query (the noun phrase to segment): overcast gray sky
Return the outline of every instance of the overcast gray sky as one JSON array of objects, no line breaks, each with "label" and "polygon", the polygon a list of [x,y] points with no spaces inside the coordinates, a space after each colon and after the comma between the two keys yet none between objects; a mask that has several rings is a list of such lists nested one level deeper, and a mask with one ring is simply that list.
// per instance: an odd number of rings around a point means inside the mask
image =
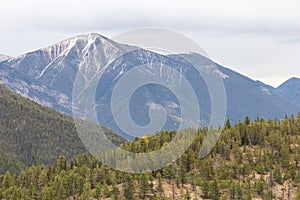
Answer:
[{"label": "overcast gray sky", "polygon": [[253,79],[262,81],[275,87],[292,76],[300,77],[300,1],[296,0],[213,0],[107,0],[75,0],[71,1],[55,0],[0,0],[0,53],[15,56],[53,44],[67,38],[80,34],[94,32],[110,37],[122,32],[138,28],[154,27],[171,29],[186,35],[198,43],[214,61],[248,76]]}]

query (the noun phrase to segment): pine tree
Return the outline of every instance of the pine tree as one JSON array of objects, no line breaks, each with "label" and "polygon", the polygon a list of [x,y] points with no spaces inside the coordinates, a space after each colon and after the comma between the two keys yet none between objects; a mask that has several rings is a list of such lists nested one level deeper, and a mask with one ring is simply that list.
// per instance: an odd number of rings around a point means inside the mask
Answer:
[{"label": "pine tree", "polygon": [[68,195],[66,191],[66,187],[65,189],[63,182],[61,181],[57,184],[59,184],[57,192],[55,199],[60,200],[65,199],[69,196]]},{"label": "pine tree", "polygon": [[225,129],[230,129],[232,127],[230,121],[230,119],[228,117],[225,124]]},{"label": "pine tree", "polygon": [[290,164],[290,152],[289,147],[285,142],[282,147],[282,163],[283,167],[288,168]]},{"label": "pine tree", "polygon": [[249,125],[250,124],[250,120],[249,116],[246,116],[244,123],[247,125]]},{"label": "pine tree", "polygon": [[236,189],[235,184],[231,179],[230,190],[230,198],[231,200],[235,200],[236,194]]},{"label": "pine tree", "polygon": [[83,188],[82,198],[85,200],[89,200],[91,195],[91,185],[89,177],[86,177],[85,182]]},{"label": "pine tree", "polygon": [[38,179],[38,185],[40,189],[45,186],[48,181],[47,172],[44,168],[40,173]]},{"label": "pine tree", "polygon": [[129,200],[134,199],[135,190],[135,186],[133,177],[132,176],[127,174],[126,176],[125,174],[124,191],[124,195],[125,199]]},{"label": "pine tree", "polygon": [[163,196],[164,191],[162,183],[162,177],[160,173],[158,173],[157,176],[158,182],[157,191],[159,192],[160,196]]},{"label": "pine tree", "polygon": [[208,181],[203,181],[201,185],[202,192],[203,194],[203,198],[208,198],[209,197],[208,193],[209,195],[209,185]]},{"label": "pine tree", "polygon": [[101,198],[99,197],[103,197],[101,195],[103,194],[101,192],[102,188],[100,183],[97,183],[96,187],[95,188],[94,198],[99,199]]},{"label": "pine tree", "polygon": [[260,179],[255,181],[254,184],[255,189],[258,194],[263,197],[264,195],[264,191],[266,187],[265,182],[262,175],[261,177],[260,175]]},{"label": "pine tree", "polygon": [[111,193],[106,182],[103,184],[103,191],[104,197],[108,198],[109,197],[111,196]]},{"label": "pine tree", "polygon": [[118,186],[117,188],[117,184],[116,175],[114,171],[111,173],[111,180],[112,190],[112,194],[113,200],[117,200],[119,199],[119,195],[120,193]]},{"label": "pine tree", "polygon": [[66,170],[67,170],[67,162],[65,156],[64,157],[63,155],[59,157],[58,161],[58,165],[59,171]]},{"label": "pine tree", "polygon": [[282,185],[283,183],[282,174],[281,176],[281,171],[278,167],[276,168],[275,168],[273,176],[275,181],[279,184]]},{"label": "pine tree", "polygon": [[220,198],[220,192],[219,185],[216,179],[215,178],[212,182],[210,192],[211,190],[211,199],[214,200],[219,200]]},{"label": "pine tree", "polygon": [[179,176],[178,177],[181,184],[181,187],[183,187],[186,182],[187,178],[186,169],[185,170],[184,166],[181,165],[180,168],[179,172]]},{"label": "pine tree", "polygon": [[7,171],[4,176],[3,179],[2,184],[2,188],[3,186],[6,190],[7,189],[11,186],[13,185],[13,178],[10,172],[8,171]]},{"label": "pine tree", "polygon": [[146,194],[149,188],[148,178],[146,174],[141,174],[140,177],[139,185],[140,183],[139,192],[141,198],[145,198],[146,196]]},{"label": "pine tree", "polygon": [[44,187],[42,196],[42,200],[45,200],[54,199],[53,194],[53,192],[51,188],[47,186],[45,187]]}]

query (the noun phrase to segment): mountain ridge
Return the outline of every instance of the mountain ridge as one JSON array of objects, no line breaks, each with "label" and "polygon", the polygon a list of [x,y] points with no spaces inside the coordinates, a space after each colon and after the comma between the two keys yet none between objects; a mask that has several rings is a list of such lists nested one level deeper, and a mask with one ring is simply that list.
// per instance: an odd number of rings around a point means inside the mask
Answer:
[{"label": "mountain ridge", "polygon": [[288,99],[292,102],[299,106],[300,106],[300,79],[296,77],[292,77],[283,83],[279,86],[278,86],[277,90],[279,94]]},{"label": "mountain ridge", "polygon": [[[62,41],[51,46],[34,51],[15,58],[0,62],[0,82],[9,88],[43,105],[59,110],[68,114],[72,114],[72,99],[73,85],[79,69],[89,76],[93,77],[103,73],[103,77],[98,84],[95,100],[99,106],[97,111],[99,120],[102,125],[107,126],[117,132],[121,132],[114,120],[110,109],[112,105],[110,101],[113,89],[119,79],[130,70],[139,65],[147,65],[146,73],[151,72],[160,76],[160,72],[150,66],[161,65],[171,66],[171,70],[176,71],[185,76],[191,83],[199,100],[199,104],[204,120],[209,120],[211,109],[209,92],[205,82],[197,73],[191,64],[185,61],[182,55],[163,55],[140,48],[115,42],[99,34],[93,33],[73,37]],[[227,95],[227,115],[234,123],[249,115],[252,119],[258,116],[264,118],[282,118],[286,115],[295,114],[300,111],[300,107],[276,91],[276,89],[251,79],[228,68],[221,66],[207,58],[196,54],[188,54],[203,63],[211,62],[216,68],[211,68],[211,73],[223,80]],[[146,125],[150,122],[148,114],[151,104],[160,104],[166,109],[168,117],[166,129],[177,129],[181,111],[170,105],[178,105],[176,98],[168,91],[162,88],[151,86],[146,86],[132,96],[131,116],[137,124]],[[176,81],[180,80],[170,70],[164,67],[163,76],[174,79]],[[139,98],[143,94],[149,94],[145,97]]]},{"label": "mountain ridge", "polygon": [[9,56],[7,56],[9,55],[0,54],[0,62],[7,60],[13,58]]}]

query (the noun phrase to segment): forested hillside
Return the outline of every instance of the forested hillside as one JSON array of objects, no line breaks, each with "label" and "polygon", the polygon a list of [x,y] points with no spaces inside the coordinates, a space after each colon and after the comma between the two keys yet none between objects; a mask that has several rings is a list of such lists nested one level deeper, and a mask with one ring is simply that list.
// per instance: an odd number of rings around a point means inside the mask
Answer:
[{"label": "forested hillside", "polygon": [[[0,85],[0,165],[0,171],[9,169],[12,171],[16,171],[23,166],[23,163],[28,166],[35,164],[55,164],[60,155],[65,155],[67,159],[72,158],[86,151],[76,131],[72,117],[42,106],[19,95],[14,93]],[[110,131],[106,130],[108,137],[116,143],[119,144],[126,141]]]},{"label": "forested hillside", "polygon": [[15,173],[20,171],[21,170],[25,168],[25,164],[17,159],[16,156],[12,155],[8,153],[6,153],[1,150],[0,151],[0,174],[4,174],[8,170]]},{"label": "forested hillside", "polygon": [[[47,166],[41,165],[31,167],[18,174],[12,174],[8,172],[0,178],[0,198],[9,199],[120,199],[231,199],[300,199],[299,187],[300,183],[300,114],[297,118],[287,117],[280,121],[276,119],[272,120],[257,119],[251,122],[248,117],[243,121],[231,126],[228,120],[217,144],[211,153],[204,159],[198,159],[199,150],[207,132],[207,128],[200,129],[192,145],[179,159],[163,169],[151,173],[139,174],[130,174],[112,170],[104,166],[94,158],[86,154],[79,155],[68,163],[63,155],[59,158],[56,165]],[[137,139],[132,142],[124,144],[122,148],[136,152],[149,152],[167,144],[176,133],[175,131],[162,131],[156,135]]]}]

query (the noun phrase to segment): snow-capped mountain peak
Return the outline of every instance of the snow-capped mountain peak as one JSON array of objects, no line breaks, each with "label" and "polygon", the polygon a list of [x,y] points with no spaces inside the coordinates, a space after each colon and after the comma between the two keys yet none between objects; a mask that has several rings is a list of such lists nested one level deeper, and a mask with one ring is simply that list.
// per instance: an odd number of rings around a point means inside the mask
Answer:
[{"label": "snow-capped mountain peak", "polygon": [[[113,89],[119,79],[136,66],[148,65],[142,72],[166,79],[168,83],[180,85],[182,77],[186,78],[190,83],[199,101],[199,106],[201,110],[201,119],[210,119],[211,101],[207,85],[193,66],[195,63],[208,74],[216,75],[224,81],[227,99],[227,116],[233,121],[241,120],[247,115],[253,118],[257,115],[261,117],[282,117],[286,114],[300,111],[299,107],[277,94],[275,88],[271,88],[215,63],[207,57],[195,53],[172,55],[163,55],[140,48],[118,43],[96,33],[91,33],[70,38],[44,48],[13,58],[0,62],[0,83],[21,94],[34,100],[39,103],[70,114],[72,113],[72,98],[73,86],[78,70],[82,70],[88,78],[102,74],[95,96],[95,102],[99,105],[98,118],[102,124],[122,134],[118,128],[112,117],[110,101]],[[153,102],[152,106],[160,104],[166,109],[168,120],[165,129],[176,129],[180,120],[180,104],[175,96],[166,88],[149,84],[136,91],[131,99],[132,105],[131,111],[133,120],[142,125],[147,125],[149,122],[148,118],[149,102]]]},{"label": "snow-capped mountain peak", "polygon": [[12,57],[2,54],[0,54],[0,62],[3,61],[7,60],[12,58]]}]

